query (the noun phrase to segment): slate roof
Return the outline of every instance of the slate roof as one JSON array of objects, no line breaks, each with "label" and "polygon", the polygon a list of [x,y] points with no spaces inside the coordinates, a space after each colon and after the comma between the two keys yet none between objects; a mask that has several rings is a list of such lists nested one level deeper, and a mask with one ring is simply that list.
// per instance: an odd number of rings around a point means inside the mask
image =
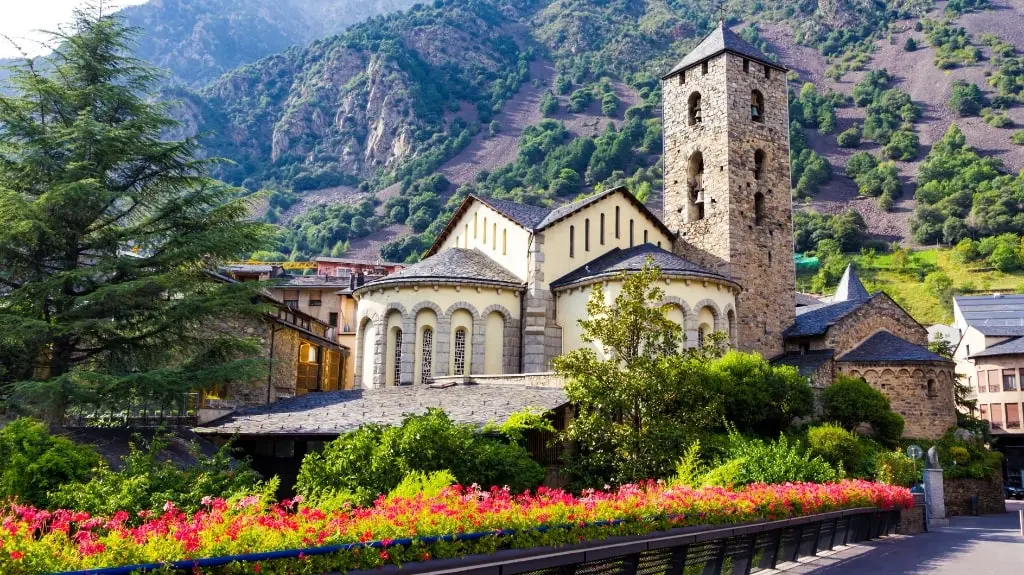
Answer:
[{"label": "slate roof", "polygon": [[480,196],[472,194],[474,198],[525,228],[532,231],[547,217],[551,210],[545,207],[526,204],[522,204],[512,201]]},{"label": "slate roof", "polygon": [[772,360],[772,364],[785,365],[789,365],[797,368],[800,375],[806,377],[810,377],[823,365],[832,359],[834,351],[830,349],[828,350],[814,350],[803,353],[795,352],[787,353]]},{"label": "slate roof", "polygon": [[857,275],[852,265],[848,265],[846,268],[835,293],[830,301],[835,302],[858,300],[869,298],[870,295]]},{"label": "slate roof", "polygon": [[800,292],[796,292],[795,296],[795,300],[797,307],[801,307],[814,305],[818,305],[824,302],[817,297],[813,295]]},{"label": "slate roof", "polygon": [[299,276],[291,276],[285,281],[276,284],[272,287],[279,288],[323,288],[327,289],[338,288],[350,288],[352,282],[351,275],[334,276],[316,275],[303,275]]},{"label": "slate roof", "polygon": [[458,248],[450,248],[427,258],[402,270],[365,284],[355,291],[370,287],[406,283],[419,283],[431,280],[447,283],[464,283],[516,287],[521,286],[524,282],[492,259],[476,249]]},{"label": "slate roof", "polygon": [[802,337],[822,335],[827,331],[829,327],[870,300],[870,295],[868,298],[798,307],[796,311],[795,323],[784,331],[784,337]]},{"label": "slate roof", "polygon": [[649,256],[664,275],[678,274],[705,277],[721,281],[731,281],[723,276],[682,258],[653,244],[646,243],[626,249],[616,248],[559,278],[551,283],[551,288],[555,289],[598,277],[614,275],[622,271],[641,271]]},{"label": "slate roof", "polygon": [[568,400],[563,389],[506,384],[456,385],[447,387],[417,386],[393,386],[384,388],[311,393],[265,406],[242,410],[194,429],[199,434],[262,436],[269,435],[333,436],[354,430],[363,424],[399,425],[407,414],[424,414],[429,407],[441,408],[457,423],[482,427],[489,422],[503,422],[513,413],[528,408],[551,410],[566,404]]},{"label": "slate roof", "polygon": [[984,357],[989,356],[1024,354],[1024,337],[1016,337],[992,346],[986,349],[971,355],[970,358]]},{"label": "slate roof", "polygon": [[995,337],[1006,336],[1004,337],[1024,336],[1024,325],[974,325],[972,326],[985,336]]},{"label": "slate roof", "polygon": [[996,326],[1024,326],[1024,295],[1012,294],[1002,294],[998,295],[974,296],[955,296],[955,302],[968,326],[978,327],[983,325]]},{"label": "slate roof", "polygon": [[769,60],[762,52],[747,42],[720,22],[717,28],[710,33],[669,72],[662,78],[666,78],[680,71],[726,51],[755,60],[775,68],[785,70],[782,66]]},{"label": "slate roof", "polygon": [[897,336],[885,331],[880,331],[863,342],[856,348],[838,358],[837,361],[846,362],[903,362],[932,361],[949,362],[950,360],[932,352],[925,348],[909,342]]}]

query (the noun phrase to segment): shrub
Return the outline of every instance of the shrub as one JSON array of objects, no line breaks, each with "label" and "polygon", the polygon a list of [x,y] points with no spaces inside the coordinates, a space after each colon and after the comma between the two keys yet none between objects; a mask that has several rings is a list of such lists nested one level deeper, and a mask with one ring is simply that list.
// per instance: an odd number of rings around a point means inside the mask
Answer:
[{"label": "shrub", "polygon": [[1008,128],[1013,126],[1013,121],[1006,112],[997,112],[990,108],[986,108],[982,110],[983,120],[990,126],[997,128]]},{"label": "shrub", "polygon": [[619,100],[614,92],[607,92],[602,96],[601,109],[603,115],[611,117],[614,116],[619,104]]},{"label": "shrub", "polygon": [[949,449],[950,458],[959,465],[965,465],[969,464],[971,456],[968,450],[962,446],[954,446]]},{"label": "shrub", "polygon": [[88,480],[93,469],[103,462],[97,452],[90,447],[76,444],[66,438],[50,434],[44,424],[28,418],[19,418],[0,430],[0,499],[16,497],[22,502],[45,508],[51,506],[50,493],[67,483]]},{"label": "shrub", "polygon": [[427,498],[434,498],[438,496],[447,488],[456,483],[455,477],[447,470],[430,472],[414,471],[407,474],[402,480],[388,495],[388,499],[403,498],[411,499],[420,496]]},{"label": "shrub", "polygon": [[861,133],[859,126],[854,126],[840,133],[837,137],[837,142],[839,146],[846,148],[855,148],[860,145]]},{"label": "shrub", "polygon": [[394,490],[411,471],[429,472],[447,470],[462,484],[507,485],[517,491],[535,488],[544,478],[544,469],[532,459],[523,447],[484,436],[469,426],[455,424],[442,410],[430,409],[426,414],[407,417],[400,426],[365,425],[330,442],[322,452],[307,455],[300,468],[295,491],[315,501],[346,492],[357,502],[368,503],[380,494]]},{"label": "shrub", "polygon": [[886,451],[879,454],[876,459],[875,476],[876,481],[892,485],[907,487],[912,485],[920,480],[921,474],[915,461],[900,451]]},{"label": "shrub", "polygon": [[824,424],[807,429],[809,454],[821,457],[825,461],[837,469],[842,469],[849,473],[858,474],[862,466],[862,449],[858,437],[854,433],[834,424]]},{"label": "shrub", "polygon": [[916,50],[918,46],[916,41],[912,37],[908,37],[904,44],[904,50],[907,52],[912,52]]},{"label": "shrub", "polygon": [[1020,130],[1011,135],[1010,139],[1012,144],[1016,145],[1020,145],[1024,146],[1024,130]]},{"label": "shrub", "polygon": [[166,436],[157,434],[143,450],[132,443],[128,454],[122,457],[120,468],[116,471],[104,466],[97,470],[91,480],[64,484],[50,496],[54,506],[102,515],[110,515],[117,511],[127,511],[134,517],[141,511],[160,513],[167,502],[172,502],[177,508],[189,513],[199,510],[205,497],[229,498],[260,494],[271,496],[277,487],[277,481],[263,482],[261,476],[250,468],[246,462],[232,459],[230,445],[222,446],[214,456],[204,456],[195,445],[191,447],[191,455],[196,461],[187,467],[180,468],[160,454],[171,443]]},{"label": "shrub", "polygon": [[1018,268],[1019,263],[1017,251],[1012,246],[1005,243],[999,243],[985,261],[1000,272],[1010,272]]},{"label": "shrub", "polygon": [[550,117],[554,115],[558,112],[558,101],[554,94],[550,91],[545,91],[540,100],[540,108],[541,114],[545,117]]},{"label": "shrub", "polygon": [[704,481],[705,485],[728,487],[747,485],[754,483],[770,483],[806,482],[821,483],[835,481],[841,478],[842,474],[818,456],[812,456],[809,451],[804,451],[798,441],[788,439],[782,434],[777,441],[768,442],[758,439],[744,438],[733,430],[729,436],[728,459],[708,473]]},{"label": "shrub", "polygon": [[962,80],[957,80],[953,84],[947,104],[950,110],[962,117],[978,115],[985,103],[984,95],[980,89],[976,84],[966,82]]},{"label": "shrub", "polygon": [[865,422],[871,424],[875,438],[886,443],[892,443],[899,439],[903,430],[903,421],[901,416],[892,411],[888,398],[880,391],[873,388],[863,379],[841,376],[823,391],[822,398],[824,413],[824,419],[836,422],[844,428],[852,431]]}]

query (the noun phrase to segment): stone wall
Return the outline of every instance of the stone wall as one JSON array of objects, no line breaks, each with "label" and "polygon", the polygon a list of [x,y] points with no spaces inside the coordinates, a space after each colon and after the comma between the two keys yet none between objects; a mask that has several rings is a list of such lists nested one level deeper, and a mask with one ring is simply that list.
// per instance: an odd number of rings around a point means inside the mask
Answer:
[{"label": "stone wall", "polygon": [[[953,364],[949,362],[837,362],[835,364],[838,374],[864,378],[869,384],[883,392],[890,400],[893,409],[905,419],[904,437],[926,439],[938,439],[951,427],[957,423],[953,392]],[[930,393],[928,381],[932,381]]]},{"label": "stone wall", "polygon": [[921,325],[884,293],[880,293],[869,301],[841,319],[829,328],[826,338],[826,347],[835,350],[836,357],[840,357],[845,353],[854,349],[861,343],[879,331],[885,330],[907,341],[920,346],[926,347],[928,343],[927,336],[927,329]]},{"label": "stone wall", "polygon": [[214,329],[235,335],[255,339],[261,346],[260,357],[267,360],[269,372],[248,382],[232,382],[227,392],[227,397],[209,403],[210,407],[231,409],[265,404],[279,399],[294,397],[296,393],[297,364],[299,348],[299,332],[295,329],[277,322],[266,316],[239,316],[220,318]]},{"label": "stone wall", "polygon": [[962,516],[970,514],[969,503],[970,496],[978,496],[979,514],[996,514],[1005,512],[1005,499],[1001,478],[994,478],[990,480],[964,479],[953,479],[945,478],[944,483],[944,497],[947,516]]},{"label": "stone wall", "polygon": [[902,510],[900,514],[900,521],[897,529],[897,533],[903,535],[912,535],[924,532],[925,528],[925,508],[923,504],[923,497],[921,503],[917,505],[917,497],[915,497],[915,506],[910,509]]},{"label": "stone wall", "polygon": [[[788,93],[784,72],[732,54],[723,54],[706,61],[706,74],[702,62],[663,81],[665,193],[665,223],[680,235],[675,250],[684,257],[710,267],[738,282],[744,289],[737,298],[737,336],[740,349],[760,352],[769,358],[783,352],[781,332],[793,323],[795,306],[794,263],[792,257],[792,206],[790,188],[788,130]],[[703,161],[704,218],[692,200],[693,160],[699,156]],[[702,122],[690,122],[690,99],[695,92],[701,95]],[[752,120],[751,95],[756,89],[764,97],[761,121]],[[763,158],[760,170],[755,170],[755,156],[758,152]]]}]

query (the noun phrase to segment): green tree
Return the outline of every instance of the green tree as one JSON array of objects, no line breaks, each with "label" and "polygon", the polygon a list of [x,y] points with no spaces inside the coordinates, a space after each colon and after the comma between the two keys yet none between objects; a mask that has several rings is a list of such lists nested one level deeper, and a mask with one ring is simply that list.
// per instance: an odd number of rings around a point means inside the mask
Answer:
[{"label": "green tree", "polygon": [[837,142],[839,146],[846,148],[855,148],[860,145],[861,138],[861,134],[859,126],[854,126],[840,133],[837,137]]},{"label": "green tree", "polygon": [[953,283],[949,276],[939,270],[928,274],[925,278],[924,284],[928,293],[937,299],[944,308],[952,305],[953,291]]},{"label": "green tree", "polygon": [[540,111],[544,117],[551,117],[558,113],[558,100],[554,94],[549,90],[543,93],[540,102]]},{"label": "green tree", "polygon": [[918,46],[916,41],[913,37],[908,37],[904,44],[904,50],[907,52],[911,52],[916,51]]},{"label": "green tree", "polygon": [[985,103],[984,95],[976,84],[966,82],[962,80],[958,80],[953,83],[947,104],[950,110],[962,117],[978,115]]},{"label": "green tree", "polygon": [[259,311],[249,301],[255,287],[210,281],[207,270],[262,247],[269,228],[250,219],[250,204],[236,199],[238,192],[204,175],[214,160],[197,159],[197,140],[167,140],[162,136],[176,126],[163,105],[153,103],[151,90],[159,76],[152,68],[129,56],[133,34],[117,17],[76,11],[71,33],[57,35],[59,46],[43,65],[25,64],[12,75],[13,96],[0,96],[0,288],[0,332],[19,360],[7,377],[17,398],[44,409],[50,421],[60,421],[67,406],[77,401],[113,403],[142,394],[152,399],[179,399],[184,390],[254,376],[257,363],[243,358],[258,349],[252,341],[202,328],[211,319]]},{"label": "green tree", "polygon": [[607,301],[601,285],[595,285],[587,306],[587,320],[580,320],[583,340],[600,348],[607,359],[600,358],[592,345],[572,351],[555,359],[555,370],[567,378],[566,393],[576,412],[562,438],[578,444],[578,453],[567,463],[582,486],[611,481],[621,483],[668,475],[690,439],[701,430],[713,426],[721,412],[707,383],[708,372],[705,363],[679,355],[681,328],[667,317],[663,290],[658,286],[659,270],[649,261],[640,272],[619,276],[623,286],[613,301]]},{"label": "green tree", "polygon": [[28,418],[19,418],[0,430],[0,487],[0,498],[18,497],[21,502],[45,508],[50,506],[51,493],[62,485],[77,481],[88,481],[93,469],[101,465],[101,458],[92,448],[76,444],[64,437],[49,434],[45,425]]},{"label": "green tree", "polygon": [[864,379],[839,376],[834,383],[826,388],[822,395],[822,401],[824,413],[823,420],[834,422],[848,430],[854,430],[864,422],[872,426],[874,436],[882,442],[893,443],[901,437],[904,425],[903,418],[892,410],[889,400],[882,392],[871,387]]}]

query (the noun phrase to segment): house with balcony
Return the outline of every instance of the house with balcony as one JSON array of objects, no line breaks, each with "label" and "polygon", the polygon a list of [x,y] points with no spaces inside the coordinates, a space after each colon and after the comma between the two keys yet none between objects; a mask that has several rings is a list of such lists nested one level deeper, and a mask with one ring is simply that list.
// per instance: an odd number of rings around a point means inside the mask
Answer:
[{"label": "house with balcony", "polygon": [[997,447],[1006,457],[1007,480],[1019,486],[1024,465],[1024,426],[1021,415],[1024,399],[1021,383],[1024,372],[1024,295],[1008,294],[994,294],[982,296],[959,296],[954,299],[954,316],[957,328],[962,335],[954,353],[957,374],[971,389],[970,398],[977,402],[976,416],[988,422]]}]

